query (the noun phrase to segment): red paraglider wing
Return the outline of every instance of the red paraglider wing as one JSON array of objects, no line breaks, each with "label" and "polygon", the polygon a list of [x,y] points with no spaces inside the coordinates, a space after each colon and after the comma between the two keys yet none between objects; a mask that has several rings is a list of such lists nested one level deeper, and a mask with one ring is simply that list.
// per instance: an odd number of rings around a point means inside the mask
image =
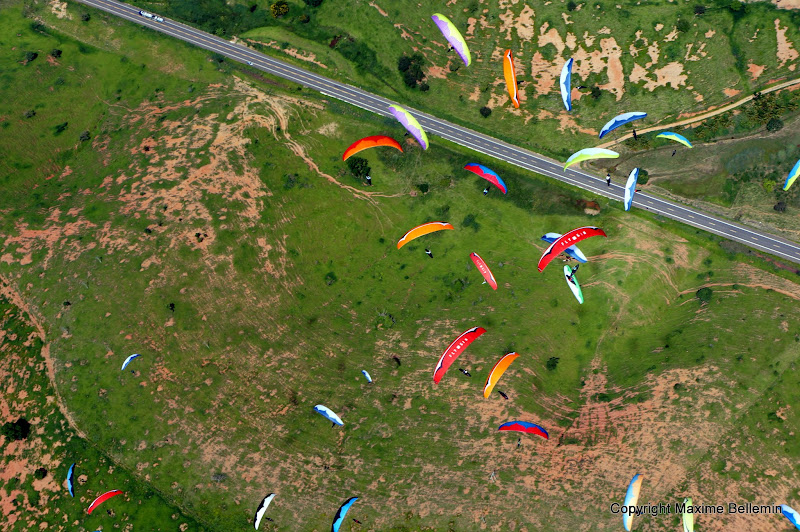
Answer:
[{"label": "red paraglider wing", "polygon": [[473,327],[463,333],[451,343],[449,347],[444,351],[437,364],[434,371],[433,378],[435,383],[439,382],[452,363],[464,350],[470,344],[481,335],[487,331],[481,327]]},{"label": "red paraglider wing", "polygon": [[96,498],[91,504],[87,510],[87,513],[90,514],[101,504],[107,500],[123,493],[121,490],[113,490],[105,493]]},{"label": "red paraglider wing", "polygon": [[349,147],[345,151],[343,155],[343,162],[351,156],[363,150],[379,146],[386,146],[395,148],[402,152],[403,152],[401,145],[391,137],[380,135],[375,136],[369,136],[356,141]]},{"label": "red paraglider wing", "polygon": [[569,247],[580,241],[590,237],[599,236],[607,237],[606,233],[600,228],[587,226],[575,229],[563,235],[552,243],[545,251],[539,261],[538,265],[538,269],[541,273],[547,265],[557,256]]},{"label": "red paraglider wing", "polygon": [[486,281],[492,288],[493,290],[497,290],[497,283],[490,270],[486,264],[480,256],[473,252],[470,256],[471,259]]},{"label": "red paraglider wing", "polygon": [[542,427],[533,423],[522,421],[512,421],[503,424],[497,429],[501,431],[515,431],[539,435],[545,439],[549,439],[549,436],[546,430]]}]

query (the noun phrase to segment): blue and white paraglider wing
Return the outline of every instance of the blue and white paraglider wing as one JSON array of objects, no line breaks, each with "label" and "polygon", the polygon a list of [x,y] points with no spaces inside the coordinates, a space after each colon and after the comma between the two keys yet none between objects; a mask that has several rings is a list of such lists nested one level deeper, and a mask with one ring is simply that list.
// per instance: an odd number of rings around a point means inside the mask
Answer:
[{"label": "blue and white paraglider wing", "polygon": [[[572,245],[564,251],[565,254],[581,263],[586,263],[589,261],[576,245]],[[559,233],[547,233],[540,239],[550,244],[554,243],[559,237],[563,236]]]},{"label": "blue and white paraglider wing", "polygon": [[344,521],[345,516],[349,509],[352,505],[359,497],[351,497],[340,507],[335,516],[334,520],[332,524],[331,532],[338,532],[340,527]]},{"label": "blue and white paraglider wing", "polygon": [[606,123],[599,133],[599,138],[602,139],[606,134],[623,125],[632,121],[646,117],[648,113],[640,112],[629,112],[617,116]]},{"label": "blue and white paraglider wing", "polygon": [[314,407],[314,411],[320,414],[332,422],[339,425],[343,425],[343,421],[339,417],[338,415],[328,408],[323,405],[317,405]]},{"label": "blue and white paraglider wing", "polygon": [[121,371],[126,369],[126,368],[132,360],[141,356],[140,354],[135,354],[128,356],[125,360],[121,368]]},{"label": "blue and white paraglider wing", "polygon": [[76,464],[74,462],[69,468],[67,475],[67,484],[68,490],[71,496],[74,497],[74,468]]},{"label": "blue and white paraglider wing", "polygon": [[625,188],[624,203],[626,212],[630,209],[635,191],[637,183],[639,172],[639,168],[634,168],[629,175]]},{"label": "blue and white paraglider wing", "polygon": [[800,531],[800,514],[792,508],[785,504],[781,506],[781,510],[783,515]]},{"label": "blue and white paraglider wing", "polygon": [[254,519],[254,526],[257,531],[262,519],[268,507],[272,500],[275,496],[275,493],[270,493],[263,499],[256,511]]},{"label": "blue and white paraglider wing", "polygon": [[371,377],[369,373],[365,370],[360,371],[362,372],[362,373],[365,377],[369,384],[373,382]]},{"label": "blue and white paraglider wing", "polygon": [[560,76],[560,88],[563,102],[567,111],[571,111],[571,71],[573,62],[573,58],[571,58],[565,63]]}]

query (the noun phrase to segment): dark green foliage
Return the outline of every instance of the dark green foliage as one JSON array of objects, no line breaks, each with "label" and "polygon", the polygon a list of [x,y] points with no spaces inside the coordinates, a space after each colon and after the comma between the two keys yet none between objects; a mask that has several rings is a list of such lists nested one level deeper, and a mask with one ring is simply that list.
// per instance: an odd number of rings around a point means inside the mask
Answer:
[{"label": "dark green foliage", "polygon": [[334,272],[330,271],[332,272],[328,272],[325,276],[325,281],[326,285],[330,286],[335,283],[338,279]]},{"label": "dark green foliage", "polygon": [[270,12],[274,18],[279,18],[289,13],[289,6],[287,0],[279,0],[270,6]]},{"label": "dark green foliage", "polygon": [[409,68],[411,64],[411,59],[409,56],[403,55],[398,59],[398,70],[401,72],[406,72]]},{"label": "dark green foliage", "polygon": [[90,138],[90,134],[88,130],[84,130],[79,136],[79,140],[82,142],[88,141]]},{"label": "dark green foliage", "polygon": [[767,131],[774,132],[778,131],[783,128],[784,124],[783,121],[777,118],[771,118],[767,123],[766,127]]},{"label": "dark green foliage", "polygon": [[712,289],[708,287],[700,288],[696,293],[697,298],[699,299],[701,303],[707,303],[711,300],[712,294]]},{"label": "dark green foliage", "polygon": [[347,164],[350,171],[355,178],[360,181],[370,174],[371,169],[366,159],[359,157],[351,157],[347,160]]},{"label": "dark green foliage", "polygon": [[785,112],[789,110],[793,110],[792,107],[796,108],[796,104],[792,105],[794,102],[787,103],[777,97],[776,93],[771,93],[763,95],[757,91],[753,96],[753,100],[745,109],[745,113],[748,119],[752,122],[763,125],[767,124],[773,119],[777,119]]},{"label": "dark green foliage", "polygon": [[694,9],[694,13],[697,17],[698,16],[705,14],[706,10],[705,6],[701,5],[697,4],[699,5],[695,5]]},{"label": "dark green foliage", "polygon": [[46,477],[48,473],[47,469],[43,467],[39,467],[41,468],[37,468],[34,472],[34,476],[35,478],[40,480]]},{"label": "dark green foliage", "polygon": [[334,48],[347,59],[363,70],[379,77],[382,73],[384,69],[381,68],[375,51],[365,43],[349,37],[347,38],[341,38]]},{"label": "dark green foliage", "polygon": [[6,437],[7,440],[12,440],[17,441],[26,439],[30,433],[30,423],[24,418],[20,418],[13,422],[8,422],[4,424],[0,430],[0,434]]},{"label": "dark green foliage", "polygon": [[430,87],[426,82],[422,82],[419,86],[419,90],[422,92],[427,92],[430,88]]},{"label": "dark green foliage", "polygon": [[651,137],[643,135],[639,135],[636,139],[630,138],[624,141],[624,144],[632,150],[637,151],[650,149],[652,146]]},{"label": "dark green foliage", "polygon": [[310,17],[309,15],[304,13],[304,14],[301,15],[298,20],[302,23],[305,24],[309,22],[310,22]]},{"label": "dark green foliage", "polygon": [[550,357],[546,363],[546,369],[550,371],[554,371],[557,367],[560,359],[559,357]]},{"label": "dark green foliage", "polygon": [[466,228],[471,227],[475,233],[480,229],[480,224],[476,220],[476,215],[472,214],[467,214],[462,222],[462,227]]},{"label": "dark green foliage", "polygon": [[595,86],[592,86],[590,90],[590,94],[593,99],[599,99],[602,94],[601,90],[598,86],[594,85]]},{"label": "dark green foliage", "polygon": [[679,18],[676,24],[676,28],[679,32],[684,33],[688,32],[691,28],[691,24],[688,20],[684,19],[680,19]]},{"label": "dark green foliage", "polygon": [[62,55],[62,50],[58,49],[54,49],[50,52],[50,56],[56,59],[60,58]]},{"label": "dark green foliage", "polygon": [[638,185],[643,185],[647,183],[649,180],[649,174],[647,170],[645,169],[640,169],[639,175],[637,181]]},{"label": "dark green foliage", "polygon": [[[415,53],[410,56],[402,55],[398,60],[398,69],[402,74],[404,84],[410,88],[414,88],[424,79],[425,75],[423,69],[425,62],[424,57],[419,53]],[[419,89],[423,90],[421,85]],[[425,87],[429,87],[426,83]]]},{"label": "dark green foliage", "polygon": [[695,137],[702,141],[708,141],[716,137],[723,135],[733,124],[733,117],[731,113],[723,113],[703,122],[692,130]]},{"label": "dark green foliage", "polygon": [[774,412],[769,412],[767,415],[767,419],[772,422],[781,423],[783,423],[783,419],[777,415],[777,412],[773,411]]},{"label": "dark green foliage", "polygon": [[54,135],[58,135],[62,133],[66,130],[68,126],[68,122],[64,122],[54,127]]},{"label": "dark green foliage", "polygon": [[429,185],[426,183],[423,183],[415,185],[418,190],[423,194],[426,194],[429,190]]},{"label": "dark green foliage", "polygon": [[81,19],[83,22],[87,22],[91,20],[91,15],[87,12],[85,12],[81,14]]},{"label": "dark green foliage", "polygon": [[567,4],[566,6],[568,11],[575,11],[576,8],[577,10],[578,5],[574,0],[570,0]]},{"label": "dark green foliage", "polygon": [[25,53],[24,60],[26,64],[31,62],[35,60],[38,56],[38,53],[30,51],[29,51]]},{"label": "dark green foliage", "polygon": [[488,107],[484,106],[480,108],[480,114],[485,118],[486,118],[491,115],[492,110]]},{"label": "dark green foliage", "polygon": [[36,111],[32,109],[30,109],[24,113],[24,117],[27,118],[31,118],[35,116],[36,115]]},{"label": "dark green foliage", "polygon": [[316,7],[320,6],[323,2],[323,0],[304,0],[304,1],[308,6],[312,7]]},{"label": "dark green foliage", "polygon": [[780,201],[775,205],[774,205],[773,209],[778,212],[785,212],[786,210],[786,203],[782,201]]}]

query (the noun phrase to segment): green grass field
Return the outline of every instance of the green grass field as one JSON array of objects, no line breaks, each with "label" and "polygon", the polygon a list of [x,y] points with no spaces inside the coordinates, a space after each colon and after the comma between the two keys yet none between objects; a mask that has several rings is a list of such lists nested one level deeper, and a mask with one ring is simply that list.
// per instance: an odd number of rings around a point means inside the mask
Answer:
[{"label": "green grass field", "polygon": [[[620,517],[607,511],[637,471],[645,476],[641,502],[672,502],[690,494],[697,503],[797,503],[798,403],[793,369],[800,354],[800,293],[793,274],[763,260],[728,251],[716,237],[551,182],[435,139],[426,153],[406,144],[404,153],[378,149],[362,153],[372,167],[373,188],[355,180],[341,161],[342,150],[360,135],[403,135],[396,123],[265,78],[118,20],[93,15],[88,23],[46,16],[44,27],[33,27],[18,5],[6,10],[0,55],[5,93],[26,96],[2,99],[3,135],[0,139],[0,273],[30,311],[30,319],[3,301],[2,349],[4,378],[36,400],[22,409],[9,391],[1,395],[4,417],[48,415],[38,450],[18,465],[25,480],[0,477],[3,502],[23,484],[30,504],[53,530],[165,529],[245,530],[264,494],[278,493],[260,530],[326,530],[342,501],[359,496],[342,530],[590,530],[618,528]],[[591,261],[578,272],[587,302],[579,306],[564,282],[559,259],[539,274],[542,233],[597,224],[610,235],[580,244]],[[119,485],[136,495],[105,503],[116,514],[82,515],[86,504],[69,498],[60,481],[72,460],[87,471],[86,492]],[[32,318],[42,325],[59,395],[84,440],[58,416],[45,373],[21,375],[20,356],[39,361],[41,344],[6,340],[30,336]],[[461,332],[478,324],[488,330],[459,358],[439,385],[432,383],[433,366],[444,348]],[[699,517],[697,529],[789,529],[776,516],[724,516],[714,525]],[[28,481],[50,452],[57,484],[47,494],[58,520],[44,514]],[[499,357],[512,350],[521,354],[497,385],[510,399],[480,394],[486,374]],[[485,163],[503,175],[510,194],[481,195],[485,183],[462,168],[468,161]],[[410,227],[432,220],[449,220],[456,229],[427,236],[398,250],[395,243]],[[540,423],[550,432],[549,440],[498,433],[495,426],[512,418]],[[475,250],[489,263],[500,286],[496,292],[485,286],[468,256]],[[335,428],[312,410],[320,402],[337,412],[346,424]],[[636,529],[672,530],[671,518],[640,518]],[[143,354],[123,373],[119,365],[132,353]],[[57,65],[45,58],[54,47],[63,50]],[[24,51],[38,51],[40,57],[23,66]],[[27,520],[16,520],[7,530],[29,530]],[[585,202],[598,201],[600,214],[587,214]],[[713,291],[704,304],[695,295],[702,287]],[[375,383],[366,385],[360,369],[369,370]]]}]

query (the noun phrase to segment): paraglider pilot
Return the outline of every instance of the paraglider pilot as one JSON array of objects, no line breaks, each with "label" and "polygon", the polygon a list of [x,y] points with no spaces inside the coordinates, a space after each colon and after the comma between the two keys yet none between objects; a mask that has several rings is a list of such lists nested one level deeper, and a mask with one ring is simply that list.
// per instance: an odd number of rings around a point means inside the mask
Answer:
[{"label": "paraglider pilot", "polygon": [[367,184],[368,186],[372,186],[372,182],[371,177],[372,176],[368,175],[366,177]]},{"label": "paraglider pilot", "polygon": [[573,268],[572,267],[571,272],[567,277],[567,279],[571,282],[580,265],[580,263]]},{"label": "paraglider pilot", "polygon": [[675,148],[672,153],[672,156],[675,156],[677,150]]},{"label": "paraglider pilot", "polygon": [[425,252],[430,258],[433,258],[433,255],[430,249],[426,247]]},{"label": "paraglider pilot", "polygon": [[489,191],[489,188],[487,187],[483,190],[483,194],[484,196],[488,195]]},{"label": "paraglider pilot", "polygon": [[607,173],[606,178],[607,186],[609,186],[610,188],[611,182],[611,178],[610,173]]},{"label": "paraglider pilot", "polygon": [[465,375],[469,377],[471,377],[471,374],[466,370],[462,368],[459,368],[459,371],[463,373]]}]

